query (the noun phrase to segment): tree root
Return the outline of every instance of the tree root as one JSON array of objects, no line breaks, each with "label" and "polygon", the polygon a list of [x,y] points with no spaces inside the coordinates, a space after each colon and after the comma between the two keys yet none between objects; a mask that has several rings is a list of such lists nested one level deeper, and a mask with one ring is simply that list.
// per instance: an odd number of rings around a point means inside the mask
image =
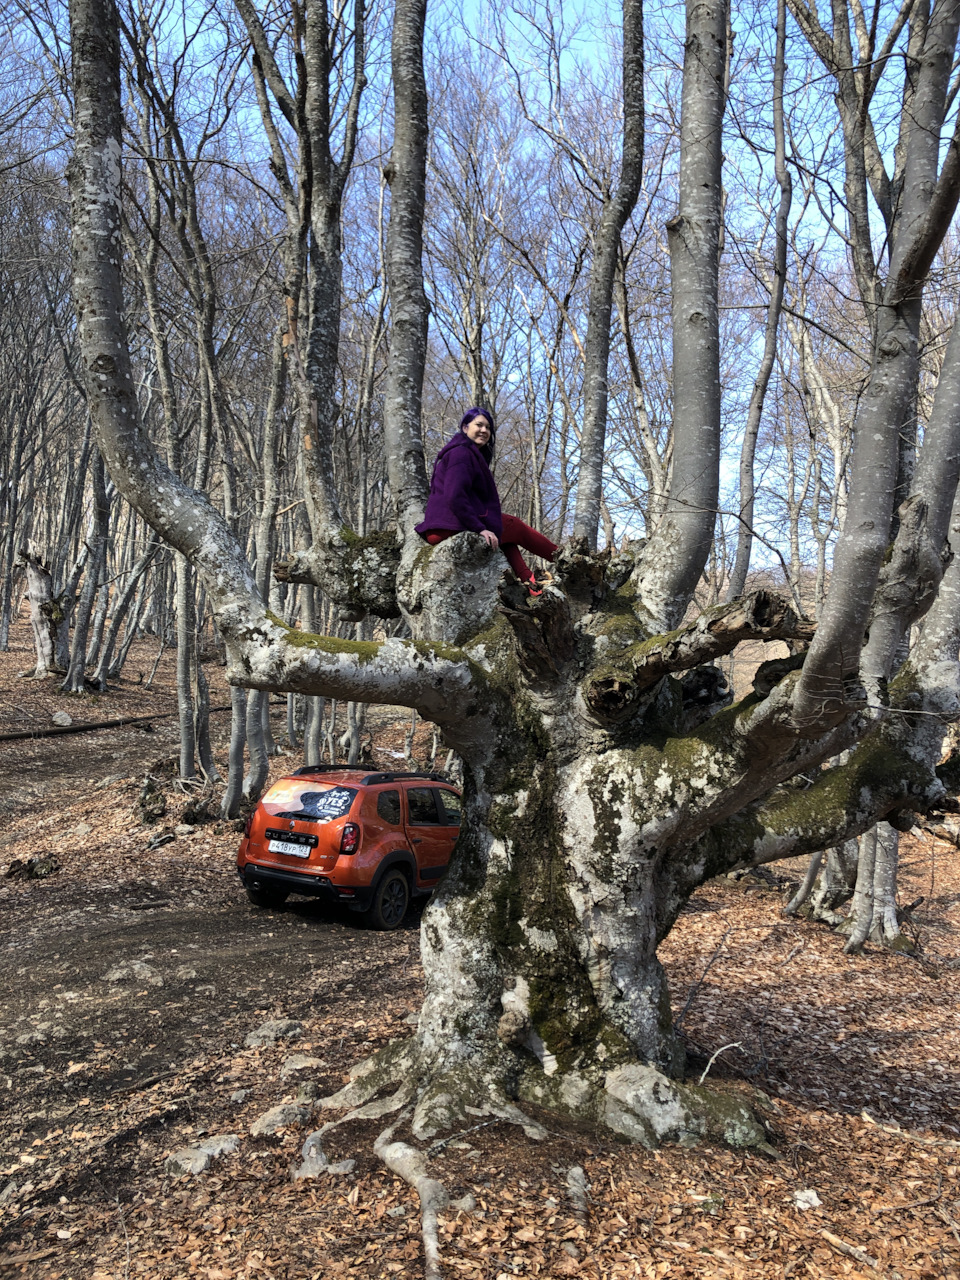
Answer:
[{"label": "tree root", "polygon": [[[494,1074],[471,1062],[462,1062],[445,1070],[429,1071],[423,1063],[416,1037],[390,1045],[362,1062],[353,1070],[350,1082],[335,1094],[319,1101],[323,1108],[352,1107],[349,1118],[365,1118],[398,1110],[418,1095],[410,1128],[415,1137],[422,1140],[475,1121],[477,1117],[490,1116],[519,1125],[529,1137],[538,1140],[546,1137],[546,1131],[507,1097]],[[377,1096],[393,1085],[398,1085],[395,1093],[385,1099]]]},{"label": "tree root", "polygon": [[817,851],[812,855],[803,880],[796,893],[789,901],[784,908],[784,913],[789,916],[795,916],[801,907],[808,899],[812,891],[817,877],[819,873],[823,857],[823,851]]},{"label": "tree root", "polygon": [[566,1181],[568,1195],[577,1221],[583,1225],[587,1224],[590,1185],[582,1167],[574,1164],[567,1172]]},{"label": "tree root", "polygon": [[327,1109],[360,1108],[392,1085],[399,1086],[394,1097],[396,1105],[387,1109],[398,1110],[409,1101],[416,1084],[416,1069],[418,1058],[416,1037],[389,1044],[351,1069],[349,1083],[336,1093],[320,1100],[320,1106]]},{"label": "tree root", "polygon": [[319,1104],[325,1108],[350,1108],[346,1116],[321,1129],[320,1134],[349,1119],[377,1118],[413,1104],[410,1128],[414,1137],[420,1141],[476,1122],[487,1115],[519,1126],[535,1141],[548,1136],[543,1126],[522,1109],[525,1102],[580,1120],[588,1120],[653,1150],[666,1141],[690,1146],[704,1140],[757,1149],[775,1155],[763,1127],[744,1103],[731,1095],[698,1085],[675,1082],[648,1064],[628,1063],[605,1071],[544,1073],[538,1062],[525,1065],[509,1090],[502,1060],[485,1061],[481,1055],[433,1068],[415,1038],[395,1043],[358,1065],[349,1084]]},{"label": "tree root", "polygon": [[[438,1214],[449,1202],[443,1184],[429,1175],[428,1154],[446,1144],[442,1141],[423,1151],[393,1137],[400,1125],[409,1121],[412,1137],[421,1140],[467,1125],[463,1132],[478,1128],[477,1117],[489,1116],[518,1125],[533,1139],[547,1138],[547,1131],[507,1095],[506,1080],[513,1077],[519,1099],[577,1118],[590,1120],[650,1149],[670,1140],[689,1147],[704,1138],[777,1155],[761,1125],[746,1106],[734,1097],[695,1085],[678,1084],[647,1064],[631,1063],[591,1075],[574,1071],[545,1074],[540,1064],[531,1062],[518,1074],[505,1072],[503,1055],[465,1057],[434,1067],[416,1035],[405,1041],[392,1043],[356,1066],[347,1085],[318,1104],[325,1109],[347,1108],[346,1113],[307,1137],[300,1168],[290,1170],[294,1179],[349,1172],[353,1162],[330,1165],[323,1151],[323,1137],[333,1129],[354,1119],[372,1119],[399,1113],[374,1141],[374,1152],[383,1163],[417,1192],[420,1202],[426,1280],[441,1280]],[[567,1176],[568,1194],[580,1221],[586,1219],[589,1187],[582,1168],[573,1166]]]},{"label": "tree root", "polygon": [[697,1085],[674,1082],[650,1065],[630,1063],[606,1072],[598,1081],[576,1072],[549,1077],[531,1072],[520,1081],[521,1099],[583,1119],[588,1119],[652,1150],[667,1141],[690,1147],[705,1139],[736,1147],[757,1149],[772,1155],[778,1154],[767,1140],[765,1130],[746,1105],[730,1095]]},{"label": "tree root", "polygon": [[391,1140],[395,1131],[412,1113],[408,1110],[401,1114],[397,1121],[380,1134],[374,1144],[374,1151],[387,1167],[414,1188],[420,1200],[421,1208],[421,1224],[425,1263],[425,1280],[441,1280],[439,1246],[438,1213],[448,1204],[448,1197],[443,1184],[429,1176],[426,1155],[405,1143]]}]

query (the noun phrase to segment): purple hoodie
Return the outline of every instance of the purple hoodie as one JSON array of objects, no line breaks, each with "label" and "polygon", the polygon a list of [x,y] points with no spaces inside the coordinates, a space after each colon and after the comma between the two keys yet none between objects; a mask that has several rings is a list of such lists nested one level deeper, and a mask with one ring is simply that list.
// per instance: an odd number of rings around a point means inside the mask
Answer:
[{"label": "purple hoodie", "polygon": [[473,531],[479,533],[486,529],[495,534],[499,541],[502,536],[502,515],[497,488],[481,449],[462,432],[458,432],[439,452],[435,464],[423,522],[415,527],[422,536],[435,531]]}]

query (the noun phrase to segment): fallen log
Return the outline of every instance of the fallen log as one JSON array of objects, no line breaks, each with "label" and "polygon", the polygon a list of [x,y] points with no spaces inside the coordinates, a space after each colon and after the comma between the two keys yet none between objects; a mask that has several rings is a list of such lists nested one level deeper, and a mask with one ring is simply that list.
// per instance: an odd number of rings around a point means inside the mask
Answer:
[{"label": "fallen log", "polygon": [[[66,726],[60,726],[24,732],[0,734],[0,742],[40,738],[88,732],[146,722],[178,715],[176,711],[133,717],[124,717],[98,722],[79,722]],[[231,705],[226,705],[210,709],[210,714],[231,710]]]}]

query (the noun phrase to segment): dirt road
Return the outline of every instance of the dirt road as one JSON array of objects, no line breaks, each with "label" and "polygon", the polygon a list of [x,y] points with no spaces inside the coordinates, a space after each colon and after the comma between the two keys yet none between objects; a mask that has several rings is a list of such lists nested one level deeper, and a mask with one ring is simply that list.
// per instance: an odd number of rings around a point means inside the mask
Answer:
[{"label": "dirt road", "polygon": [[330,1039],[314,1042],[306,1032],[283,1048],[321,1057],[329,1068],[311,1073],[320,1086],[338,1087],[345,1066],[372,1043],[364,1034],[368,1013],[382,1018],[385,1002],[398,1007],[401,1018],[416,1008],[419,985],[417,916],[395,935],[370,934],[349,917],[338,918],[309,902],[295,903],[278,913],[252,909],[229,873],[207,871],[207,891],[199,895],[172,869],[169,878],[89,890],[81,895],[63,879],[36,884],[6,913],[0,984],[10,994],[0,1014],[0,1064],[8,1107],[0,1147],[5,1164],[38,1139],[36,1157],[13,1182],[21,1196],[25,1182],[43,1183],[43,1201],[76,1193],[78,1180],[96,1179],[112,1195],[131,1179],[138,1135],[99,1134],[100,1158],[80,1144],[47,1143],[49,1132],[95,1115],[98,1126],[140,1096],[174,1097],[186,1083],[187,1130],[249,1123],[249,1115],[278,1101],[273,1057],[259,1071],[259,1055],[248,1055],[241,1073],[248,1092],[240,1105],[230,1102],[240,1076],[228,1070],[250,1032],[267,1019],[285,1019],[330,1029]]}]

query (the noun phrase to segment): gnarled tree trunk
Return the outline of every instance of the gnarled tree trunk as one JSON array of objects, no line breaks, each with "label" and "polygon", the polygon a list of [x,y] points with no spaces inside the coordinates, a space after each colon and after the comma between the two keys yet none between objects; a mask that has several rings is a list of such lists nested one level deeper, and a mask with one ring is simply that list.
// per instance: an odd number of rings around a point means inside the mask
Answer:
[{"label": "gnarled tree trunk", "polygon": [[[426,998],[416,1035],[370,1059],[333,1103],[363,1102],[393,1082],[397,1092],[374,1111],[414,1102],[413,1130],[422,1136],[465,1119],[467,1107],[515,1119],[538,1132],[519,1107],[529,1100],[594,1120],[643,1143],[710,1132],[738,1144],[763,1142],[763,1131],[739,1104],[674,1081],[683,1064],[656,949],[690,894],[711,875],[842,844],[901,810],[927,807],[943,793],[936,771],[945,720],[960,715],[960,558],[932,578],[912,612],[929,608],[921,640],[878,699],[861,692],[863,637],[884,563],[920,583],[928,568],[919,510],[948,511],[954,490],[912,495],[917,521],[900,520],[904,539],[885,562],[905,380],[917,364],[906,312],[926,270],[934,234],[918,233],[884,302],[877,353],[858,428],[853,494],[821,636],[780,597],[762,590],[683,620],[709,547],[719,466],[716,287],[725,19],[723,6],[689,3],[684,99],[689,157],[681,174],[681,214],[672,234],[680,295],[675,320],[690,340],[676,370],[677,403],[690,405],[689,433],[673,471],[676,548],[659,532],[643,552],[596,556],[566,548],[557,559],[558,582],[535,600],[503,580],[503,559],[474,534],[460,533],[432,549],[407,538],[393,606],[405,616],[412,639],[342,640],[295,630],[268,611],[229,524],[160,462],[140,424],[123,323],[119,259],[120,113],[113,0],[74,0],[71,13],[77,142],[71,177],[80,348],[89,403],[101,450],[120,491],[198,571],[226,646],[230,682],[248,688],[408,706],[436,725],[463,762],[466,820],[448,875],[423,916]],[[397,0],[394,38],[396,106],[391,254],[409,270],[391,279],[395,352],[385,418],[399,528],[409,534],[425,484],[417,434],[424,314],[417,286],[425,120],[410,120],[422,107],[423,0]],[[743,641],[794,640],[794,658],[761,664],[751,694],[728,708],[715,662]],[[960,506],[955,501],[945,536],[960,546]],[[815,779],[805,790],[787,785],[799,773]]]}]

